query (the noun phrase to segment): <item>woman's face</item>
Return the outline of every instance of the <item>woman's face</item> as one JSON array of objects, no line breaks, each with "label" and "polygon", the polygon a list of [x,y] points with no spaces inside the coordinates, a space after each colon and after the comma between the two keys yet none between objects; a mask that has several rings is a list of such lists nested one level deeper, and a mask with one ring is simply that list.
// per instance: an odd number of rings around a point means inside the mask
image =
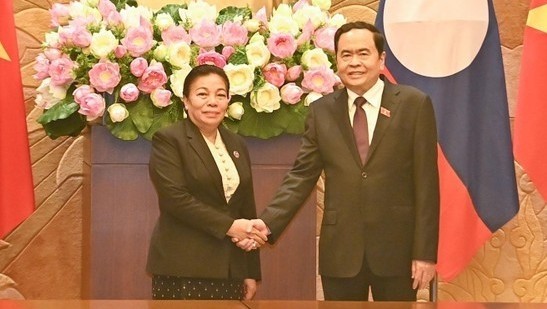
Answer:
[{"label": "woman's face", "polygon": [[214,73],[207,75],[198,77],[190,86],[189,92],[189,96],[182,98],[189,117],[195,125],[196,124],[201,131],[210,132],[216,130],[224,118],[228,105],[230,99],[228,90],[224,81],[221,77]]}]

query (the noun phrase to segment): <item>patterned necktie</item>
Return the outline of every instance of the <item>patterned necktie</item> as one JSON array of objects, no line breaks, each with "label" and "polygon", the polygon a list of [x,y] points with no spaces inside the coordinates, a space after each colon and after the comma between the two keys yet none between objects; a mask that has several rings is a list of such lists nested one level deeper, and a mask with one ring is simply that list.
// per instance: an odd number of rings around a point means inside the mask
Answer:
[{"label": "patterned necktie", "polygon": [[362,164],[364,164],[366,159],[367,154],[369,147],[368,126],[366,114],[362,106],[367,102],[363,97],[357,97],[354,102],[356,109],[353,120],[353,127],[354,135],[356,143],[360,156]]}]

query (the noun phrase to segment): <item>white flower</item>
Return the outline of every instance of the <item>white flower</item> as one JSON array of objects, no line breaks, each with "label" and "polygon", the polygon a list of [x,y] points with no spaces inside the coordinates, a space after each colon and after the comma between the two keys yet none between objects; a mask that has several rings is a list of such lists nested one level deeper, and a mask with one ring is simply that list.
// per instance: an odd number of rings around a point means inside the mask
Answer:
[{"label": "white flower", "polygon": [[35,102],[37,106],[44,109],[48,109],[52,107],[58,103],[58,102],[66,97],[68,87],[58,86],[50,84],[51,78],[47,78],[41,81],[40,86],[36,89],[37,91]]},{"label": "white flower", "polygon": [[90,5],[89,3],[75,2],[71,2],[69,6],[69,14],[73,19],[82,18],[87,18],[91,17],[96,24],[102,20],[102,16],[96,7],[98,5]]},{"label": "white flower", "polygon": [[97,7],[99,2],[99,0],[83,0],[82,2],[86,4],[90,7]]},{"label": "white flower", "polygon": [[304,27],[308,21],[308,20],[312,22],[314,28],[317,28],[324,23],[327,19],[326,13],[316,6],[305,5],[305,6],[295,12],[293,18],[297,23],[301,30]]},{"label": "white flower", "polygon": [[47,46],[51,47],[55,47],[59,45],[59,33],[55,32],[49,32],[45,34],[45,42]]},{"label": "white flower", "polygon": [[184,81],[186,77],[192,68],[191,68],[189,64],[184,64],[181,68],[181,69],[173,71],[173,74],[169,77],[170,85],[171,88],[173,92],[177,97],[182,98],[183,96]]},{"label": "white flower", "polygon": [[251,19],[244,21],[244,27],[250,32],[257,32],[260,26],[260,21],[256,19]]},{"label": "white flower", "polygon": [[250,105],[258,112],[262,112],[271,113],[281,107],[280,103],[281,99],[279,88],[271,84],[266,82],[263,86],[256,91],[251,93],[251,98]]},{"label": "white flower", "polygon": [[176,67],[181,68],[186,64],[190,63],[191,57],[191,48],[187,43],[183,42],[180,42],[172,44],[168,47],[167,55],[166,58],[169,63]]},{"label": "white flower", "polygon": [[273,10],[272,17],[286,17],[291,18],[292,16],[292,7],[287,4],[283,3]]},{"label": "white flower", "polygon": [[319,93],[315,92],[311,92],[305,97],[304,101],[304,105],[307,106],[308,106],[315,101],[322,97],[323,97],[323,95]]},{"label": "white flower", "polygon": [[302,64],[306,66],[308,68],[314,68],[320,66],[325,66],[329,68],[333,65],[329,62],[328,57],[324,51],[320,48],[313,48],[315,49],[305,51],[302,56],[301,60]]},{"label": "white flower", "polygon": [[126,4],[125,8],[120,11],[121,18],[124,25],[126,29],[134,27],[140,27],[140,20],[141,16],[149,21],[152,20],[153,12],[148,8],[144,6],[133,7]]},{"label": "white flower", "polygon": [[255,77],[254,72],[254,67],[251,65],[247,65],[243,64],[239,65],[227,64],[224,68],[229,80],[230,84],[230,94],[245,95],[253,89],[253,82]]},{"label": "white flower", "polygon": [[250,65],[258,67],[262,67],[266,65],[270,59],[271,54],[266,45],[262,42],[255,42],[248,44],[245,48],[246,53],[248,61]]},{"label": "white flower", "polygon": [[330,9],[331,5],[331,0],[312,0],[312,5],[317,6],[322,10],[327,11]]},{"label": "white flower", "polygon": [[345,24],[347,21],[344,15],[337,13],[330,18],[327,23],[328,25],[333,27],[338,28]]},{"label": "white flower", "polygon": [[242,120],[241,119],[244,113],[243,103],[241,102],[232,102],[228,107],[226,114],[228,116],[231,118],[238,120]]},{"label": "white flower", "polygon": [[158,27],[160,31],[163,31],[171,26],[173,26],[175,23],[171,15],[167,13],[161,13],[156,16],[154,24]]},{"label": "white flower", "polygon": [[269,29],[271,33],[288,33],[296,37],[299,32],[299,26],[297,22],[291,17],[284,16],[280,15],[281,16],[271,18],[268,24]]},{"label": "white flower", "polygon": [[97,33],[93,33],[91,42],[90,46],[90,50],[93,55],[98,58],[105,58],[109,54],[115,50],[118,45],[118,41],[112,32],[103,28]]},{"label": "white flower", "polygon": [[208,21],[215,22],[218,15],[217,10],[215,5],[211,5],[203,1],[199,0],[197,1],[193,1],[188,4],[188,9],[186,10],[179,9],[179,14],[183,21],[185,21],[188,19],[194,25],[198,24],[204,19]]},{"label": "white flower", "polygon": [[265,41],[264,35],[263,37],[259,32],[255,32],[257,33],[253,34],[249,40],[248,44],[252,43],[259,42],[265,43],[266,39]]},{"label": "white flower", "polygon": [[153,55],[154,59],[161,62],[164,61],[167,55],[168,49],[163,43],[159,43],[153,51]]},{"label": "white flower", "polygon": [[126,109],[125,104],[115,103],[110,106],[109,106],[107,110],[112,121],[113,122],[121,122],[126,119],[129,115],[129,111]]}]

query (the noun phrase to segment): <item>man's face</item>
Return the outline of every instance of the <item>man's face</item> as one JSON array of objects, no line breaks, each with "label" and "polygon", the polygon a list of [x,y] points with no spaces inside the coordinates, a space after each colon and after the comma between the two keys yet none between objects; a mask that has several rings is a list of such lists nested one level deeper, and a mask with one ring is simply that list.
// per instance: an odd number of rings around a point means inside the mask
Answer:
[{"label": "man's face", "polygon": [[374,43],[372,32],[366,29],[353,29],[339,36],[338,49],[336,56],[338,74],[342,82],[347,88],[360,95],[364,94],[368,90],[374,85],[379,77],[380,71],[384,69],[385,52],[379,55],[378,51]]}]

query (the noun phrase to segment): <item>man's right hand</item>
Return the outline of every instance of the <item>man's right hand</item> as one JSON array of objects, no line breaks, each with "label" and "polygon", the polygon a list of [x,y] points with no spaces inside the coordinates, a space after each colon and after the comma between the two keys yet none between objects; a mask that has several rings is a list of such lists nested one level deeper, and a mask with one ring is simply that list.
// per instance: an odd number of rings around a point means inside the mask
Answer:
[{"label": "man's right hand", "polygon": [[252,227],[251,232],[247,234],[247,237],[243,238],[236,237],[232,237],[232,241],[240,248],[246,251],[250,251],[258,248],[264,244],[268,240],[267,235],[270,234],[269,230],[265,224],[261,219],[253,219],[249,221],[252,223]]}]

